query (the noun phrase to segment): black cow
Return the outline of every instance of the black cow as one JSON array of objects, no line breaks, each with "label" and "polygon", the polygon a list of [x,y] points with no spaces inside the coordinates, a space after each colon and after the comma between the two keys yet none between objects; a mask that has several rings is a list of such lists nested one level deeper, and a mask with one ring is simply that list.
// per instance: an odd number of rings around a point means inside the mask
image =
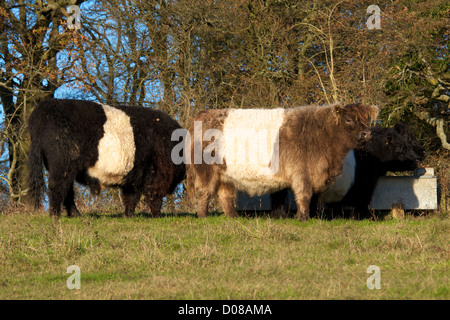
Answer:
[{"label": "black cow", "polygon": [[[343,173],[328,190],[317,196],[319,202],[326,203],[328,208],[332,209],[336,214],[342,212],[342,206],[350,206],[354,208],[354,213],[360,217],[367,217],[369,213],[368,208],[379,177],[383,176],[389,171],[393,172],[398,171],[410,171],[416,169],[419,162],[425,158],[426,154],[425,150],[407,126],[399,122],[392,128],[375,127],[371,128],[371,140],[362,146],[354,149],[354,156],[350,153],[344,162],[344,168]],[[315,211],[315,206],[316,201],[313,201],[311,210]]]},{"label": "black cow", "polygon": [[153,216],[159,216],[163,197],[172,192],[185,175],[185,165],[175,165],[171,159],[171,151],[175,143],[171,141],[171,133],[181,126],[164,112],[141,107],[110,106],[88,101],[74,100],[62,100],[51,98],[40,103],[31,114],[29,121],[29,127],[31,138],[31,149],[29,157],[29,193],[32,204],[36,207],[41,205],[42,192],[45,186],[42,169],[44,164],[49,172],[48,186],[51,215],[61,216],[61,203],[66,207],[69,216],[80,215],[75,205],[73,185],[75,181],[89,186],[94,193],[98,193],[101,185],[121,187],[126,216],[132,216],[139,201],[141,194],[145,195],[147,203]]}]

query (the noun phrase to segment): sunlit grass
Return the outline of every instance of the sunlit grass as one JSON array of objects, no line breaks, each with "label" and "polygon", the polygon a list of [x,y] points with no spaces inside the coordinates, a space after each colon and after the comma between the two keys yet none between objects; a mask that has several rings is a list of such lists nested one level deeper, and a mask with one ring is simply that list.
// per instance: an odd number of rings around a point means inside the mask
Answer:
[{"label": "sunlit grass", "polygon": [[[330,221],[313,219],[305,223],[290,219],[250,218],[229,219],[220,214],[200,220],[189,214],[152,219],[142,214],[130,219],[122,217],[119,211],[104,212],[86,212],[79,218],[51,219],[47,214],[17,213],[0,215],[0,299],[449,299],[449,220],[446,216],[408,217],[404,220],[362,221],[338,219]],[[69,265],[78,265],[81,271],[81,290],[69,290],[65,283],[70,275],[66,271]],[[369,275],[366,271],[371,264],[381,268],[381,289],[368,290],[366,282]]]}]

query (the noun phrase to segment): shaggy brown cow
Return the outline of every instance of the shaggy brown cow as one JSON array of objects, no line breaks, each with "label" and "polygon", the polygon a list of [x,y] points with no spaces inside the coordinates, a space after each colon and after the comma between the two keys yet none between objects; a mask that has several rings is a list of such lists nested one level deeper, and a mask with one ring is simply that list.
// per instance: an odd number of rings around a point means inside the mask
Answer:
[{"label": "shaggy brown cow", "polygon": [[[378,114],[378,107],[353,104],[342,106],[338,104],[329,106],[310,106],[287,109],[239,109],[209,110],[199,113],[192,121],[189,131],[189,136],[194,138],[187,140],[187,180],[190,197],[196,191],[198,198],[198,217],[207,216],[209,199],[216,192],[226,215],[232,217],[237,216],[233,203],[237,190],[246,191],[250,196],[272,193],[288,188],[292,190],[298,205],[297,218],[301,220],[309,219],[309,204],[312,194],[321,191],[342,172],[343,160],[349,151],[360,142],[368,140],[370,136],[369,124]],[[208,144],[214,135],[215,140]]]}]

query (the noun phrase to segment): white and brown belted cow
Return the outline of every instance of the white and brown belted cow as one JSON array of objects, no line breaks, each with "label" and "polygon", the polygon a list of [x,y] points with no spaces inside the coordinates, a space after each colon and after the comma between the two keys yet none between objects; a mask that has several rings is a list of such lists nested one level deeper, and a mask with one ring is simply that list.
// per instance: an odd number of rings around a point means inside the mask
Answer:
[{"label": "white and brown belted cow", "polygon": [[198,217],[207,216],[209,200],[213,194],[217,194],[220,203],[226,215],[232,217],[237,216],[233,203],[237,189],[246,192],[251,196],[273,193],[286,189],[292,189],[298,207],[297,218],[301,220],[309,219],[309,204],[313,193],[321,192],[338,176],[342,174],[343,160],[351,149],[355,148],[360,143],[368,140],[370,136],[369,124],[378,114],[378,107],[359,104],[340,105],[336,104],[327,106],[305,106],[287,109],[237,109],[209,110],[201,112],[193,119],[189,131],[190,139],[186,139],[187,157],[187,183],[190,196],[195,192],[198,198]]}]

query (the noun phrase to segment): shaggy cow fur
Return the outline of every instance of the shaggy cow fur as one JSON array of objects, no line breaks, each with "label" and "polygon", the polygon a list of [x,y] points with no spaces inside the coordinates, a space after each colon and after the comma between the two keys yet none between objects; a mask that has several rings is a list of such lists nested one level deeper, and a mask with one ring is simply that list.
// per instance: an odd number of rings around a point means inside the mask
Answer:
[{"label": "shaggy cow fur", "polygon": [[[209,164],[204,161],[187,164],[187,176],[188,190],[191,195],[196,191],[198,198],[198,216],[203,217],[207,215],[209,199],[216,192],[226,215],[234,217],[236,213],[233,203],[237,190],[241,190],[253,195],[276,192],[288,188],[293,190],[298,207],[297,218],[303,221],[309,217],[309,202],[313,193],[321,191],[342,172],[343,160],[349,151],[362,141],[367,140],[370,133],[368,126],[378,113],[378,108],[374,106],[364,106],[360,104],[352,104],[347,106],[335,105],[323,107],[311,106],[288,109],[246,109],[208,110],[200,113],[193,119],[189,130],[190,136],[194,138],[189,142],[188,149],[193,160],[195,145],[200,145],[203,151],[208,145],[203,137],[208,129],[217,129],[223,133],[219,141],[219,152],[224,162]],[[247,140],[253,133],[260,135],[268,134],[263,148],[268,147],[268,153],[263,157],[252,155],[252,141]],[[194,130],[196,120],[202,124],[202,136],[196,136]],[[271,167],[276,169],[270,174]]]},{"label": "shaggy cow fur", "polygon": [[[322,203],[326,203],[328,207],[332,209],[335,214],[342,212],[342,206],[348,206],[353,207],[355,216],[363,218],[369,215],[368,209],[378,178],[384,175],[389,171],[410,171],[416,169],[419,162],[425,158],[426,154],[425,150],[408,127],[402,123],[398,123],[393,128],[373,127],[371,130],[371,139],[365,144],[354,150],[354,160],[350,154],[345,160],[349,169],[345,171],[328,190],[318,196],[318,201]],[[352,184],[343,186],[342,182],[348,180],[353,180]],[[313,200],[311,210],[316,210],[315,203]]]},{"label": "shaggy cow fur", "polygon": [[171,141],[171,133],[180,127],[177,122],[161,111],[139,107],[109,106],[87,101],[73,100],[61,100],[51,98],[40,103],[31,114],[29,121],[29,128],[31,136],[31,151],[29,157],[29,193],[32,204],[36,207],[41,205],[42,193],[45,186],[42,169],[44,164],[49,172],[48,183],[50,214],[60,216],[62,203],[66,208],[69,216],[80,215],[75,205],[73,185],[75,181],[89,186],[94,193],[99,193],[101,185],[121,187],[126,216],[132,216],[143,192],[153,216],[159,216],[163,197],[167,194],[173,192],[176,186],[185,177],[185,165],[174,165],[171,159],[171,150],[175,143]]}]

